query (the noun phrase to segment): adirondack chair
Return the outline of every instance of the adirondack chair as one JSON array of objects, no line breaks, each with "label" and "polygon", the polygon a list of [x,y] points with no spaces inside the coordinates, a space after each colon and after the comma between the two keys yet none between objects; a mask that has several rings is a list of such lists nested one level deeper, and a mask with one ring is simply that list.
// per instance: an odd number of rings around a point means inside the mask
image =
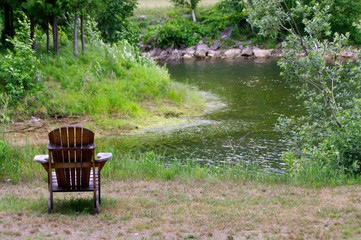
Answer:
[{"label": "adirondack chair", "polygon": [[96,212],[99,213],[99,204],[101,200],[101,183],[100,172],[107,160],[112,158],[112,153],[101,153],[97,154],[97,159],[95,159],[94,152],[96,145],[94,142],[94,134],[90,129],[79,127],[63,127],[52,130],[49,134],[48,155],[36,155],[33,160],[42,164],[42,165],[48,173],[48,185],[49,191],[48,210],[49,214],[53,208],[53,192],[71,192],[94,191],[94,207],[96,208]]}]

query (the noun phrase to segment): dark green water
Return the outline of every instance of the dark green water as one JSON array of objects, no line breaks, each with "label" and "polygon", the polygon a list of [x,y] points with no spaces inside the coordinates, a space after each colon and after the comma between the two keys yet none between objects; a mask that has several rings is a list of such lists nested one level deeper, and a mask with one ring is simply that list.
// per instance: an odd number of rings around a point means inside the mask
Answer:
[{"label": "dark green water", "polygon": [[279,75],[280,71],[275,61],[246,61],[188,62],[182,62],[168,63],[167,66],[172,77],[177,81],[189,84],[218,96],[221,101],[227,105],[198,118],[191,118],[189,125],[159,129],[153,129],[141,134],[124,136],[113,140],[124,142],[124,149],[138,151],[154,151],[163,155],[166,160],[175,158],[184,159],[193,159],[214,165],[225,162],[232,162],[243,161],[277,169],[281,158],[281,154],[287,147],[287,143],[279,132],[275,131],[274,127],[278,117],[296,115],[301,110],[300,102],[296,100],[294,93]]}]

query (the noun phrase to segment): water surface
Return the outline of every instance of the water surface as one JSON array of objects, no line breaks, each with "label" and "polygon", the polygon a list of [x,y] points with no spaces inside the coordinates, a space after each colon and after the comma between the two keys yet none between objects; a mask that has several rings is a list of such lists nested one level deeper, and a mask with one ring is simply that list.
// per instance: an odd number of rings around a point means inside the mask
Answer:
[{"label": "water surface", "polygon": [[271,60],[263,61],[252,60],[232,61],[217,61],[181,62],[167,63],[167,67],[174,80],[192,85],[203,91],[209,92],[216,95],[226,105],[201,117],[195,117],[190,119],[189,123],[179,128],[172,127],[148,131],[142,134],[123,136],[116,141],[124,142],[124,149],[138,151],[155,151],[167,160],[176,158],[181,159],[192,159],[214,165],[225,162],[235,162],[242,161],[252,164],[256,164],[277,169],[281,158],[281,154],[287,147],[287,143],[279,132],[275,131],[275,125],[279,117],[297,115],[301,109],[300,103],[295,97],[295,92],[290,89],[288,84],[279,76],[280,72],[276,62]]}]

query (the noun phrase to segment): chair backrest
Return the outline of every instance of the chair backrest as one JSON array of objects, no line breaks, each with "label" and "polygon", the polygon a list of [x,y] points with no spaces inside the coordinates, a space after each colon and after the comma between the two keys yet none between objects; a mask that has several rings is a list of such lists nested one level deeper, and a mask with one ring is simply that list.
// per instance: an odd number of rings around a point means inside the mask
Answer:
[{"label": "chair backrest", "polygon": [[[91,163],[94,159],[94,150],[95,146],[94,141],[94,134],[90,129],[79,127],[63,127],[52,130],[49,134],[49,143],[48,145],[49,155],[54,166],[57,178],[58,186],[64,188],[77,189],[89,186],[91,164],[80,164],[83,163]],[[57,164],[62,166],[60,168],[56,168]]]}]

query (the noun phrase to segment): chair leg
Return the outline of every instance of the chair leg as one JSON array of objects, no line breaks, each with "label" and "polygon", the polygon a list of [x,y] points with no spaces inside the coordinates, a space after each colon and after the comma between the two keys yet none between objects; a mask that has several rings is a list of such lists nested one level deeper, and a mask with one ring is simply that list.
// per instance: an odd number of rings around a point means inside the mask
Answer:
[{"label": "chair leg", "polygon": [[50,214],[53,207],[53,199],[52,194],[49,190],[48,206],[48,213]]},{"label": "chair leg", "polygon": [[98,192],[99,194],[98,193],[99,204],[101,204],[101,182],[100,175],[100,171],[98,171],[98,179],[99,185]]}]

